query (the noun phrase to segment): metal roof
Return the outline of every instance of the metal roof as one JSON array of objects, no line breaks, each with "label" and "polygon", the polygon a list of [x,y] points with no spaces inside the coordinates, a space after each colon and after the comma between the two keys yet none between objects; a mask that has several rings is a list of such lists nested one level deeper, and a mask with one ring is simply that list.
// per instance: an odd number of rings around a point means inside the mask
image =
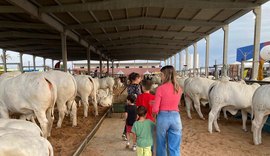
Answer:
[{"label": "metal roof", "polygon": [[173,55],[215,31],[226,25],[260,5],[269,0],[0,0],[0,48],[11,50],[48,58],[57,59],[61,59],[61,32],[67,34],[67,42],[68,60],[86,60],[86,47],[91,49],[91,59],[98,60],[101,53],[104,59],[117,60],[132,60],[136,59],[163,60]]}]

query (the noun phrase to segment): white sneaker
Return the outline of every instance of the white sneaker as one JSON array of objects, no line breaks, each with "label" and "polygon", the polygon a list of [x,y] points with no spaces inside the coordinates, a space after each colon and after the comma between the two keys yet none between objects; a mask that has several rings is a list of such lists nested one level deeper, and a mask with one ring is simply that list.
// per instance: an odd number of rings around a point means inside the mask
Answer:
[{"label": "white sneaker", "polygon": [[131,143],[127,141],[126,146],[126,148],[129,148],[130,144]]},{"label": "white sneaker", "polygon": [[136,151],[136,145],[133,145],[132,150],[135,151]]}]

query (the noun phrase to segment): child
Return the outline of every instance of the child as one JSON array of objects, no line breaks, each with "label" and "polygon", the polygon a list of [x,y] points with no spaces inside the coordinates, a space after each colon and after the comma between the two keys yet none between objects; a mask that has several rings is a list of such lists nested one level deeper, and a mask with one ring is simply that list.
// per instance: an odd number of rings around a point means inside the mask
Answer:
[{"label": "child", "polygon": [[[129,143],[130,139],[130,135],[133,124],[136,120],[137,118],[136,105],[134,103],[136,99],[135,95],[132,94],[127,96],[127,104],[125,108],[125,112],[126,126],[126,133],[127,141],[126,145],[128,149],[129,148],[130,142]],[[134,146],[136,151],[136,146],[134,143],[133,148],[134,150]]]},{"label": "child", "polygon": [[137,156],[152,156],[151,147],[153,144],[153,130],[155,126],[155,125],[152,121],[145,118],[146,116],[147,111],[145,107],[143,106],[139,106],[137,110],[138,116],[139,116],[139,120],[135,122],[132,128],[133,138],[133,142],[134,144],[137,143]]},{"label": "child", "polygon": [[146,119],[148,119],[154,122],[154,117],[152,115],[152,107],[151,103],[154,101],[155,97],[154,95],[150,94],[150,91],[152,84],[151,80],[147,80],[146,79],[142,80],[142,86],[143,94],[141,94],[137,97],[136,104],[137,107],[142,106],[144,106],[147,110]]},{"label": "child", "polygon": [[130,82],[130,84],[127,88],[128,95],[133,94],[135,94],[136,97],[141,94],[141,89],[139,84],[141,81],[141,77],[138,73],[132,72],[129,76],[129,78],[128,78]]},{"label": "child", "polygon": [[[128,95],[132,95],[131,94],[136,96],[136,97],[141,94],[141,89],[139,84],[141,81],[141,77],[138,73],[132,72],[133,73],[129,74],[128,78],[130,82],[130,83],[127,88]],[[125,141],[127,140],[126,135],[126,127],[124,127],[124,131],[123,132],[122,137]]]}]

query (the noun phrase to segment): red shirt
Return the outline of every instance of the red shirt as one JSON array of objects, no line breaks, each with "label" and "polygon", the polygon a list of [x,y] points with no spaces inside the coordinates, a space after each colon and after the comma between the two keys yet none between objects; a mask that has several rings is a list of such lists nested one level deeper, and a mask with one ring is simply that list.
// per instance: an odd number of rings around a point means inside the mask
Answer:
[{"label": "red shirt", "polygon": [[148,119],[154,122],[154,119],[152,115],[152,106],[151,102],[153,102],[155,98],[155,96],[149,93],[142,93],[144,94],[140,94],[137,98],[136,102],[136,106],[144,106],[147,110],[146,119]]},{"label": "red shirt", "polygon": [[161,111],[179,111],[178,106],[182,92],[182,90],[179,86],[179,90],[178,93],[174,92],[173,84],[169,82],[164,84],[163,84],[157,88],[155,96],[155,99],[153,107],[153,113],[158,114],[160,110]]}]

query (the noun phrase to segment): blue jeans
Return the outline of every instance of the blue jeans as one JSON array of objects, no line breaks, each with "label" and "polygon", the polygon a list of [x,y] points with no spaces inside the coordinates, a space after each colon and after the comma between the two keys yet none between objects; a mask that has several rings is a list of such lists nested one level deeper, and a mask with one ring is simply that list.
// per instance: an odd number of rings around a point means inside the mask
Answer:
[{"label": "blue jeans", "polygon": [[180,156],[180,146],[182,138],[182,125],[180,116],[179,112],[175,111],[160,111],[157,117],[156,132],[157,130],[157,139],[156,144],[157,142],[157,147],[156,152],[157,156],[167,156],[167,151],[169,152],[168,155],[171,156]]}]

